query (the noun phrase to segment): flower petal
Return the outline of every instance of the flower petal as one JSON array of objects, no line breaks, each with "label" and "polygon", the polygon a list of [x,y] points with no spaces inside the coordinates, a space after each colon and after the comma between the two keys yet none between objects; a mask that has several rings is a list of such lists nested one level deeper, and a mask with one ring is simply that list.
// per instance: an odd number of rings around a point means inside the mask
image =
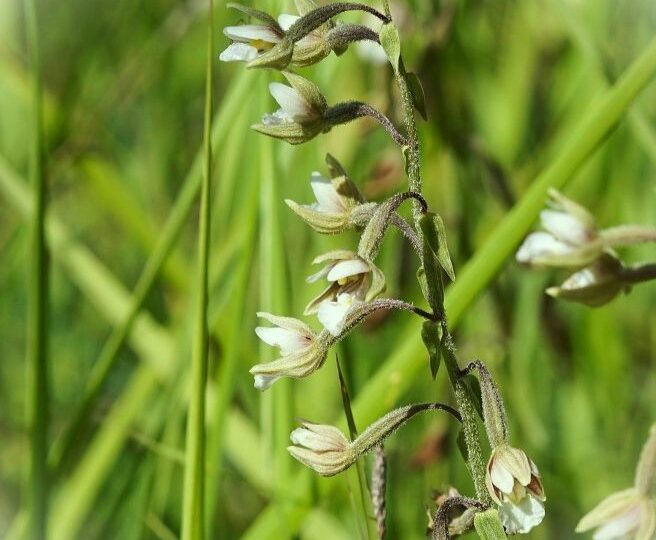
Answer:
[{"label": "flower petal", "polygon": [[245,43],[235,42],[228,46],[219,56],[219,60],[226,62],[239,61],[250,61],[256,58],[258,54],[257,48]]},{"label": "flower petal", "polygon": [[334,336],[339,336],[343,329],[343,324],[347,314],[354,304],[359,303],[351,294],[340,294],[337,301],[326,301],[321,303],[318,308],[317,316],[322,325]]},{"label": "flower petal", "polygon": [[267,312],[257,312],[257,317],[261,318],[279,327],[305,334],[309,336],[313,336],[313,333],[310,327],[302,321],[293,317],[277,316]]},{"label": "flower petal", "polygon": [[278,18],[278,22],[281,28],[286,32],[300,17],[296,15],[286,14],[281,14]]},{"label": "flower petal", "polygon": [[275,376],[271,376],[258,374],[254,376],[254,387],[258,390],[262,391],[266,390],[271,387],[273,383],[281,377]]},{"label": "flower petal", "polygon": [[283,112],[297,122],[302,123],[303,121],[315,118],[317,114],[311,106],[298,91],[291,87],[281,83],[273,82],[268,85],[270,93],[280,106]]},{"label": "flower petal", "polygon": [[634,488],[631,488],[612,494],[604,499],[581,519],[575,528],[576,532],[584,532],[601,525],[621,515],[630,507],[635,504],[640,500],[640,496]]},{"label": "flower petal", "polygon": [[541,257],[548,256],[563,255],[571,252],[571,247],[560,241],[550,234],[545,232],[540,231],[531,234],[525,239],[516,254],[516,260],[521,263],[525,263],[529,264]]},{"label": "flower petal", "polygon": [[601,525],[593,535],[593,540],[623,540],[627,538],[635,538],[634,534],[640,525],[642,514],[640,505],[635,505],[627,508],[625,512]]},{"label": "flower petal", "polygon": [[346,211],[345,207],[331,180],[327,179],[317,172],[312,172],[311,186],[318,204],[318,210],[329,213],[342,213]]},{"label": "flower petal", "polygon": [[545,514],[544,504],[531,496],[527,496],[518,504],[513,504],[505,501],[499,508],[499,516],[502,523],[507,532],[511,534],[523,533],[527,533],[534,527],[541,523]]},{"label": "flower petal", "polygon": [[258,337],[267,344],[279,348],[282,356],[287,356],[290,354],[304,350],[311,345],[312,341],[308,336],[301,334],[297,332],[281,328],[257,327],[255,331]]},{"label": "flower petal", "polygon": [[355,258],[353,259],[341,261],[334,265],[327,275],[327,279],[334,282],[339,280],[345,278],[361,274],[369,273],[371,270],[370,265],[360,258]]},{"label": "flower petal", "polygon": [[268,26],[262,25],[240,25],[224,27],[223,34],[235,41],[239,41],[247,43],[251,41],[261,41],[273,44],[280,42],[281,38],[273,29]]},{"label": "flower petal", "polygon": [[514,479],[512,475],[498,460],[494,459],[490,471],[490,477],[492,484],[506,494],[512,493],[514,483]]},{"label": "flower petal", "polygon": [[575,217],[567,213],[554,210],[543,210],[540,214],[541,223],[545,230],[559,240],[575,246],[581,245],[589,240],[588,232],[584,225]]}]

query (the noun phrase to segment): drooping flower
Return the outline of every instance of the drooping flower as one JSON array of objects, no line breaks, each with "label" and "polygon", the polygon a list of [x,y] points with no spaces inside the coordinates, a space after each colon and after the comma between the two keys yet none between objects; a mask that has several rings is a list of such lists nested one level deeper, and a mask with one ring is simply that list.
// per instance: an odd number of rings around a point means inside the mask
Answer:
[{"label": "drooping flower", "polygon": [[308,422],[303,422],[302,427],[294,430],[289,437],[295,446],[289,446],[288,450],[293,457],[322,475],[327,476],[332,476],[348,468],[354,460],[350,447],[350,443],[343,433],[336,427],[328,425],[315,424]]},{"label": "drooping flower", "polygon": [[289,207],[316,231],[325,234],[333,234],[341,232],[347,228],[358,224],[355,213],[364,200],[354,183],[347,177],[342,175],[327,179],[318,172],[312,172],[311,187],[317,202],[307,205],[301,205],[289,199],[285,201]]},{"label": "drooping flower", "polygon": [[602,254],[604,247],[599,235],[595,219],[586,209],[552,189],[549,193],[550,199],[549,203],[550,207],[541,212],[540,219],[544,231],[534,232],[527,237],[517,252],[516,256],[517,262],[539,266],[546,266],[578,268],[589,264],[595,260]]},{"label": "drooping flower", "polygon": [[287,141],[291,144],[298,144],[308,141],[320,133],[324,128],[328,129],[323,120],[323,114],[328,106],[325,99],[316,86],[306,79],[288,72],[283,72],[291,86],[276,82],[270,83],[269,88],[271,94],[278,104],[280,109],[272,113],[264,115],[261,123],[251,126],[254,130],[269,136]]},{"label": "drooping flower", "polygon": [[499,506],[498,512],[502,523],[507,532],[511,534],[528,532],[542,521],[545,514],[544,503],[546,499],[539,472],[536,466],[526,455],[522,450],[512,447],[507,444],[503,444],[494,448],[487,465],[486,474],[486,486],[491,497]]},{"label": "drooping flower", "polygon": [[616,297],[626,286],[622,278],[623,265],[619,259],[609,253],[604,253],[592,264],[576,272],[566,279],[560,286],[547,288],[546,293],[553,297],[585,304],[593,307],[597,307],[606,304]]},{"label": "drooping flower", "polygon": [[281,15],[277,21],[267,13],[262,11],[231,2],[228,6],[233,8],[258,21],[258,24],[247,24],[224,27],[223,33],[233,41],[219,56],[220,60],[225,62],[238,61],[250,62],[270,50],[284,38],[285,32],[283,24],[293,24],[289,20],[290,15]]},{"label": "drooping flower", "polygon": [[270,67],[280,69],[284,69],[291,63],[298,66],[305,66],[313,64],[326,57],[330,53],[331,48],[326,37],[328,28],[325,24],[294,43],[286,38],[286,33],[289,29],[300,17],[296,15],[282,14],[276,20],[265,12],[232,3],[228,5],[258,20],[260,24],[249,24],[224,27],[224,34],[233,41],[220,55],[220,60],[225,62],[238,61],[248,62],[248,67]]},{"label": "drooping flower", "polygon": [[656,504],[644,494],[639,492],[635,487],[612,494],[603,500],[592,510],[581,519],[576,528],[576,532],[585,532],[596,528],[593,536],[594,540],[652,540],[656,531]]},{"label": "drooping flower", "polygon": [[369,302],[383,291],[385,287],[385,280],[381,270],[371,262],[364,259],[353,252],[345,250],[338,250],[321,255],[314,260],[313,264],[327,263],[320,271],[308,277],[307,282],[314,282],[324,277],[330,282],[329,286],[319,295],[309,303],[305,310],[305,314],[317,313],[322,323],[333,335],[337,335],[341,330],[341,326],[350,308],[362,302]]},{"label": "drooping flower", "polygon": [[317,336],[306,324],[299,320],[293,318],[276,316],[268,313],[260,312],[258,316],[275,325],[274,327],[257,327],[255,331],[259,338],[267,344],[279,348],[281,357],[273,361],[256,365],[251,368],[249,372],[255,376],[255,387],[260,390],[266,390],[280,377],[287,377],[298,378],[306,376],[318,369],[325,361],[327,353],[327,344],[321,335]]}]

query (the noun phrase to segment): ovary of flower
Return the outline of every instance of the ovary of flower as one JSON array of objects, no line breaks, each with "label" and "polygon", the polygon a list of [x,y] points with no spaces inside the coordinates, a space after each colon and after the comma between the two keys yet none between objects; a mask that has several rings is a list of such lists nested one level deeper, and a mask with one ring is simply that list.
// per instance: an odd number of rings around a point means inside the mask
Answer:
[{"label": "ovary of flower", "polygon": [[281,83],[273,82],[269,84],[269,91],[280,107],[278,110],[271,114],[265,114],[262,119],[263,125],[277,125],[287,123],[305,124],[317,119],[320,115],[304,97],[295,89]]},{"label": "ovary of flower", "polygon": [[486,485],[491,497],[499,506],[499,514],[502,524],[509,534],[526,533],[541,522],[545,514],[544,503],[546,499],[537,467],[526,455],[522,450],[503,444],[494,449],[487,465],[486,476]]},{"label": "ovary of flower", "polygon": [[[226,26],[223,31],[226,36],[232,40],[232,43],[220,54],[219,59],[224,62],[239,61],[243,61],[248,62],[258,57],[281,41],[284,35],[279,29],[269,25],[262,24],[251,25]],[[286,31],[299,17],[293,15],[283,14],[278,17],[278,22],[282,30]]]},{"label": "ovary of flower", "polygon": [[633,487],[613,494],[603,500],[592,510],[581,519],[576,528],[576,532],[584,532],[594,529],[593,540],[652,540],[656,531],[656,503]]},{"label": "ovary of flower", "polygon": [[277,379],[284,376],[296,378],[308,375],[320,367],[326,359],[326,348],[319,337],[303,322],[293,318],[276,316],[268,313],[258,313],[258,316],[275,325],[274,327],[257,327],[255,331],[258,337],[269,345],[279,348],[281,357],[275,361],[254,365],[249,372],[255,376],[255,387],[260,390],[268,389]]}]

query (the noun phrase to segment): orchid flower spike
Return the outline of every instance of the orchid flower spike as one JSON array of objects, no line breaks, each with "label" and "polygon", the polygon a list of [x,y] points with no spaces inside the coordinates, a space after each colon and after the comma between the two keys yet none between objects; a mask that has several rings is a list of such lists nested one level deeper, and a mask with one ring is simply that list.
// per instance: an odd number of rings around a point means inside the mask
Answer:
[{"label": "orchid flower spike", "polygon": [[370,301],[383,292],[385,285],[385,278],[380,269],[371,262],[364,259],[353,252],[345,250],[339,250],[327,253],[316,258],[312,264],[327,263],[320,271],[308,277],[307,281],[311,283],[325,277],[331,283],[324,291],[309,303],[305,310],[305,315],[317,313],[320,321],[329,332],[335,336],[340,334],[345,320],[349,310],[361,303]]},{"label": "orchid flower spike", "polygon": [[279,348],[281,357],[275,361],[254,365],[249,372],[255,376],[255,387],[260,390],[266,390],[278,379],[285,376],[295,378],[305,377],[320,368],[325,361],[330,343],[326,332],[317,335],[303,322],[293,318],[276,316],[268,313],[260,312],[257,316],[275,325],[274,327],[257,327],[255,331],[258,337],[267,344]]},{"label": "orchid flower spike", "polygon": [[503,444],[494,448],[487,465],[486,472],[486,486],[490,495],[495,503],[499,505],[498,513],[502,524],[509,534],[526,533],[542,522],[545,515],[544,502],[546,498],[539,472],[535,464],[522,450],[512,447],[507,444]]},{"label": "orchid flower spike", "polygon": [[310,140],[323,131],[327,131],[332,127],[325,122],[323,116],[327,108],[326,100],[316,86],[306,79],[290,72],[282,72],[291,86],[276,82],[270,83],[269,88],[271,94],[278,104],[280,108],[273,113],[264,115],[261,123],[250,126],[256,131],[272,137],[284,140],[291,144],[299,144]]},{"label": "orchid flower spike", "polygon": [[540,219],[544,231],[534,232],[527,237],[515,255],[518,262],[537,266],[547,266],[571,268],[577,268],[582,267],[593,262],[602,254],[604,247],[600,237],[594,217],[583,207],[553,189],[549,193],[549,207],[541,212]]},{"label": "orchid flower spike", "polygon": [[656,500],[654,500],[654,482],[656,475],[656,423],[651,428],[648,439],[642,450],[636,470],[634,487],[613,494],[604,499],[600,503],[581,519],[576,528],[576,532],[584,532],[595,529],[593,536],[594,540],[652,540],[656,534]]}]

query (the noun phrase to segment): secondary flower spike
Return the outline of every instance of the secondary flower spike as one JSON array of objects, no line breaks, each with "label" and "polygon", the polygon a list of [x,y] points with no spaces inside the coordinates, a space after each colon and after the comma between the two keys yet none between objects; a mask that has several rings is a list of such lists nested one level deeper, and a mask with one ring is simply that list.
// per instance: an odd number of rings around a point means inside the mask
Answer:
[{"label": "secondary flower spike", "polygon": [[325,361],[328,347],[327,336],[325,332],[317,335],[303,322],[293,318],[276,316],[269,313],[260,312],[257,315],[271,323],[275,327],[257,327],[255,331],[259,338],[269,345],[279,348],[281,357],[275,361],[254,365],[249,372],[255,376],[255,387],[260,390],[266,390],[280,377],[287,377],[298,378],[306,376],[318,369]]},{"label": "secondary flower spike", "polygon": [[599,235],[595,219],[586,209],[552,189],[549,193],[549,207],[541,212],[540,219],[544,231],[534,232],[527,237],[517,252],[516,257],[518,262],[532,265],[576,268],[584,266],[596,260],[601,254],[604,247]]},{"label": "secondary flower spike", "polygon": [[320,271],[308,277],[307,281],[311,283],[325,277],[331,283],[324,291],[309,303],[305,310],[305,314],[317,313],[322,323],[333,335],[338,335],[341,331],[341,326],[349,310],[355,305],[362,302],[369,302],[381,293],[385,287],[385,279],[382,271],[371,262],[364,259],[351,251],[339,250],[327,253],[316,258],[314,264],[327,263]]},{"label": "secondary flower spike", "polygon": [[543,519],[545,514],[544,503],[546,499],[539,472],[536,466],[522,450],[504,444],[494,448],[487,465],[486,472],[486,486],[491,497],[499,506],[498,512],[502,523],[507,532],[511,534],[526,533],[539,524]]}]

